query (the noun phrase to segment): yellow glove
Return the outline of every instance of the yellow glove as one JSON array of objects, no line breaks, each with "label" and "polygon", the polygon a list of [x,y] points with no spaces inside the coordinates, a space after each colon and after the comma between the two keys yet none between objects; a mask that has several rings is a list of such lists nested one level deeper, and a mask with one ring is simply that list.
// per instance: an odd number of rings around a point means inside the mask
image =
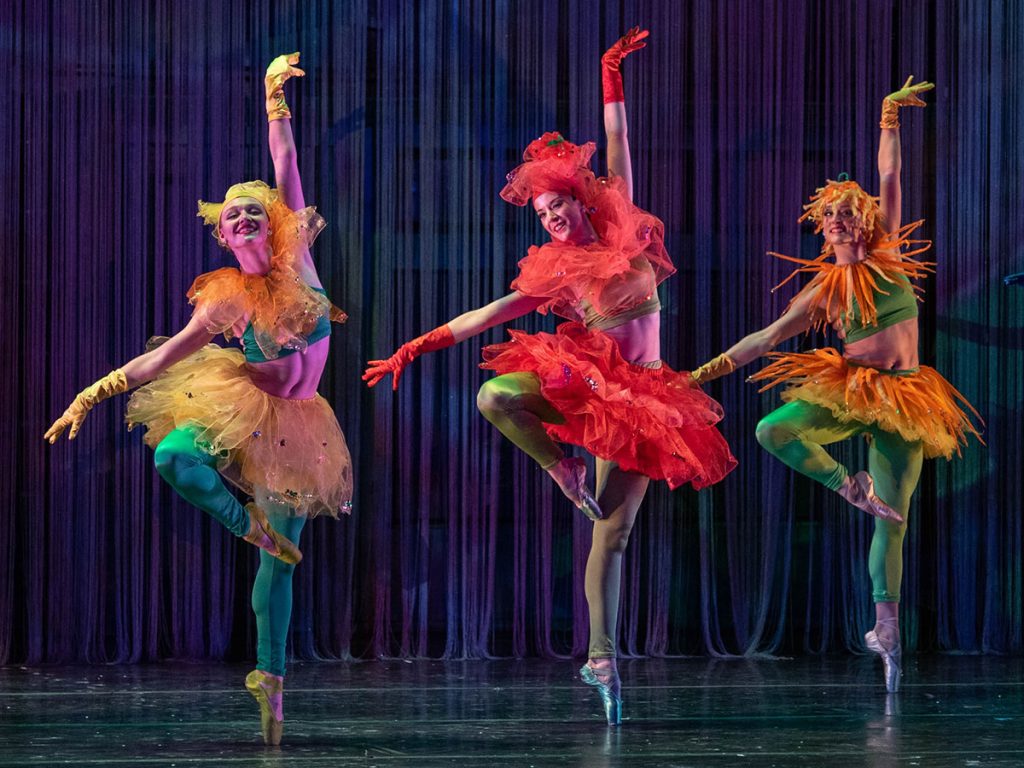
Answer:
[{"label": "yellow glove", "polygon": [[881,129],[894,129],[899,127],[898,110],[900,106],[926,106],[926,102],[921,99],[918,94],[935,88],[934,84],[927,81],[912,85],[913,76],[909,76],[901,89],[887,96],[883,101],[880,125]]},{"label": "yellow glove", "polygon": [[293,77],[301,77],[305,75],[304,71],[294,66],[299,61],[300,53],[295,51],[294,53],[278,56],[271,62],[266,71],[265,76],[266,109],[269,121],[291,118],[291,112],[285,100],[283,86],[286,81]]},{"label": "yellow glove", "polygon": [[44,439],[52,445],[69,426],[68,440],[73,440],[76,436],[89,411],[98,403],[112,396],[129,390],[124,372],[120,369],[116,369],[80,392],[68,407],[60,418],[53,423],[44,435]]},{"label": "yellow glove", "polygon": [[702,384],[729,374],[736,370],[736,364],[727,354],[723,353],[691,372],[691,379],[698,384]]}]

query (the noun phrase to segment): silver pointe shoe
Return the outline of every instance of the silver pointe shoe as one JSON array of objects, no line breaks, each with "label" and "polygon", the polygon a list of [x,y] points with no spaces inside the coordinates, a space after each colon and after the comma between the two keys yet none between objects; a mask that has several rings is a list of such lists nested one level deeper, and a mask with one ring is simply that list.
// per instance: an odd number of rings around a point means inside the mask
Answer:
[{"label": "silver pointe shoe", "polygon": [[569,486],[574,495],[570,499],[583,514],[592,521],[599,521],[603,519],[604,515],[598,503],[589,489],[586,485],[586,467],[583,459],[576,457],[562,459],[561,463],[569,478]]},{"label": "silver pointe shoe", "polygon": [[617,671],[611,671],[607,673],[598,673],[586,662],[580,669],[579,674],[582,682],[595,688],[601,698],[608,726],[621,726],[622,708],[621,687]]},{"label": "silver pointe shoe", "polygon": [[[887,693],[896,693],[899,689],[902,672],[902,655],[901,646],[898,642],[893,648],[885,647],[873,629],[864,634],[866,648],[882,657],[885,684]],[[885,618],[879,623],[886,623]]]}]

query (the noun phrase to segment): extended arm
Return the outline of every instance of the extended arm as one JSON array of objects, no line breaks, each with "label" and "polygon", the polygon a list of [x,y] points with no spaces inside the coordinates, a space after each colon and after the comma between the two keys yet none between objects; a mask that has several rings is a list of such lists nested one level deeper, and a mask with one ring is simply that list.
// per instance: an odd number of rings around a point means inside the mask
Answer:
[{"label": "extended arm", "polygon": [[268,66],[265,76],[266,108],[269,122],[268,131],[269,148],[274,166],[276,186],[282,200],[292,211],[306,207],[297,162],[297,155],[291,125],[291,112],[285,100],[284,83],[291,78],[304,76],[304,71],[293,65],[298,63],[300,54],[297,52],[276,57]]},{"label": "extended arm", "polygon": [[789,308],[774,322],[762,329],[748,335],[721,354],[692,372],[692,379],[698,383],[705,383],[730,373],[772,350],[780,343],[800,333],[807,331],[812,325],[813,315],[811,303],[812,297],[808,294],[798,296]]},{"label": "extended arm", "polygon": [[426,334],[404,344],[388,360],[370,360],[362,378],[372,388],[389,374],[393,374],[393,390],[397,390],[398,382],[404,368],[419,355],[451,346],[495,326],[512,320],[533,311],[546,300],[514,292],[484,306],[462,314]]},{"label": "extended arm", "polygon": [[607,162],[609,173],[621,177],[625,183],[627,196],[631,201],[633,196],[633,182],[623,87],[621,72],[621,61],[629,54],[646,46],[645,39],[650,33],[635,26],[610,48],[602,57],[602,83],[604,106],[604,120],[607,142]]},{"label": "extended arm", "polygon": [[194,316],[187,326],[158,348],[132,359],[122,367],[111,372],[79,393],[60,418],[56,420],[43,435],[52,445],[68,427],[68,440],[74,439],[90,410],[101,401],[153,379],[170,366],[198,350],[213,338],[199,318]]},{"label": "extended arm", "polygon": [[901,186],[900,182],[901,162],[901,150],[898,114],[899,108],[903,106],[925,106],[925,102],[917,95],[935,87],[932,83],[924,82],[912,86],[913,75],[907,79],[902,88],[886,97],[883,101],[880,125],[881,132],[879,144],[878,163],[880,182],[880,208],[884,219],[886,231],[892,232],[900,228],[901,220]]}]

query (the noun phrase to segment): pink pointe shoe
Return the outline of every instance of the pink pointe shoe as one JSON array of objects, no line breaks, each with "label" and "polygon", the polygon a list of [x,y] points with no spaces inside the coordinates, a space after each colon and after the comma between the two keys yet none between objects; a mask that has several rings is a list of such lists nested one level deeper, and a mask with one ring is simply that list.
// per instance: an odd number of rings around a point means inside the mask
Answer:
[{"label": "pink pointe shoe", "polygon": [[875,494],[873,480],[867,471],[861,471],[852,476],[848,476],[837,492],[852,505],[877,518],[896,524],[902,524],[906,521],[898,512],[883,501]]}]

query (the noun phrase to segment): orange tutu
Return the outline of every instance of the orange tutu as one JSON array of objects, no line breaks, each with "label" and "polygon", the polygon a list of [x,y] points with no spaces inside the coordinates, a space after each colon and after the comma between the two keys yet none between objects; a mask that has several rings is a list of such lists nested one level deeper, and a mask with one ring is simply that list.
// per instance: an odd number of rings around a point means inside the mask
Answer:
[{"label": "orange tutu", "polygon": [[979,432],[960,404],[981,421],[977,412],[963,396],[933,368],[924,366],[912,371],[885,371],[850,363],[832,347],[805,353],[772,353],[773,361],[749,380],[766,382],[761,391],[783,383],[790,384],[781,396],[784,401],[802,400],[828,409],[843,423],[855,422],[876,426],[888,432],[896,433],[909,442],[922,441],[926,458],[959,456],[969,434],[982,441]]},{"label": "orange tutu", "polygon": [[228,480],[251,496],[257,487],[267,490],[272,500],[294,507],[296,514],[312,516],[323,514],[334,516],[351,511],[352,489],[352,463],[344,436],[329,403],[321,396],[300,400],[277,398],[254,386],[247,372],[243,352],[210,344],[167,369],[164,373],[132,394],[125,414],[129,429],[140,423],[146,427],[145,443],[154,448],[174,429],[188,426],[197,429],[197,444],[216,458],[218,471]]},{"label": "orange tutu", "polygon": [[513,341],[484,347],[481,367],[501,373],[528,372],[538,376],[542,394],[565,419],[564,424],[544,424],[552,439],[581,446],[599,458],[616,462],[621,469],[666,481],[673,489],[689,481],[697,490],[720,481],[737,463],[726,442],[715,426],[724,416],[720,405],[691,384],[689,374],[677,372],[666,366],[651,368],[626,362],[613,339],[600,331],[589,331],[580,323],[563,323],[554,334],[509,331]]}]

